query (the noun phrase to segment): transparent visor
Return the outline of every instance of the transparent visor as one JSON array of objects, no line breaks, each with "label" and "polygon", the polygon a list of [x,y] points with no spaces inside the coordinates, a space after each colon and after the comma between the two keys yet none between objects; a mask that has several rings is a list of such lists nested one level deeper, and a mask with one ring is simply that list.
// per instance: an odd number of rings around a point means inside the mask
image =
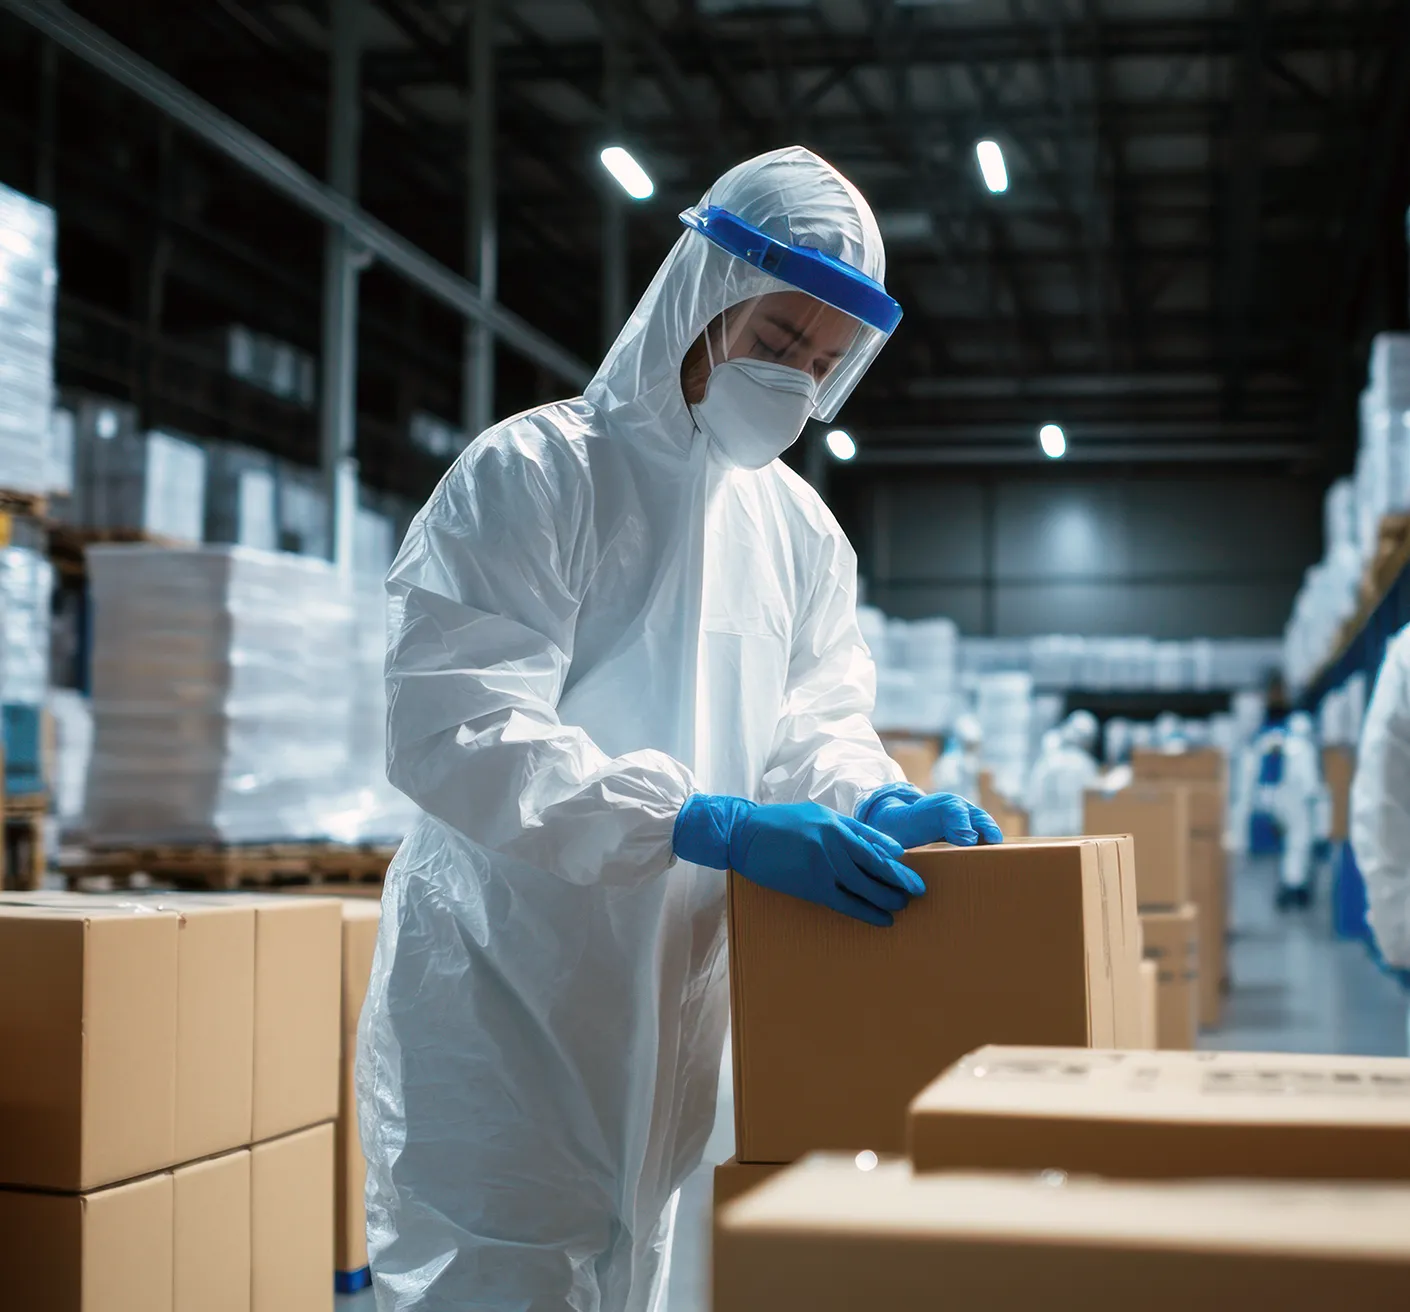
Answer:
[{"label": "transparent visor", "polygon": [[703,396],[706,380],[714,366],[727,360],[748,359],[780,365],[807,375],[815,386],[813,414],[822,421],[830,421],[885,341],[887,336],[808,294],[784,287],[720,309],[712,318],[689,351],[681,375],[686,398],[695,404]]},{"label": "transparent visor", "polygon": [[[719,281],[717,308],[688,352],[681,372],[686,398],[694,403],[703,394],[704,382],[714,365],[727,360],[746,358],[782,365],[810,376],[816,387],[813,416],[824,422],[832,420],[888,339],[901,312],[879,284],[819,251],[779,244],[721,209],[686,211],[681,220],[729,253],[729,273]],[[885,326],[879,327],[833,302],[842,301]],[[783,275],[793,273],[812,290],[804,290]],[[826,294],[828,287],[836,290],[835,299]]]}]

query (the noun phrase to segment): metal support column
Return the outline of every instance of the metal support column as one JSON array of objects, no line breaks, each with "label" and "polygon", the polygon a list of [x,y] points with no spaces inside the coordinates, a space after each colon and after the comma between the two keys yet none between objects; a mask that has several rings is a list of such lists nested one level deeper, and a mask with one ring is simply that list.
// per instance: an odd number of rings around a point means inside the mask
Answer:
[{"label": "metal support column", "polygon": [[[321,405],[321,462],[328,507],[328,543],[331,559],[343,570],[351,570],[357,488],[356,441],[357,303],[361,254],[345,229],[331,226],[326,235],[325,252]],[[330,0],[331,21],[328,182],[332,189],[349,200],[357,194],[360,139],[360,49],[363,0]]]},{"label": "metal support column", "polygon": [[[602,347],[604,354],[616,339],[627,317],[627,248],[626,205],[620,187],[604,174],[602,180],[603,193],[602,236]],[[604,99],[606,110],[604,144],[619,144],[622,127],[623,67],[624,51],[620,35],[614,21],[604,25]],[[615,6],[608,2],[603,9],[609,13]]]},{"label": "metal support column", "polygon": [[[498,254],[495,157],[496,105],[494,74],[495,0],[473,0],[467,25],[469,94],[467,98],[468,120],[467,200],[467,275],[488,303],[497,299]],[[494,421],[495,340],[491,327],[480,320],[466,325],[463,379],[463,427],[471,439],[486,430]]]}]

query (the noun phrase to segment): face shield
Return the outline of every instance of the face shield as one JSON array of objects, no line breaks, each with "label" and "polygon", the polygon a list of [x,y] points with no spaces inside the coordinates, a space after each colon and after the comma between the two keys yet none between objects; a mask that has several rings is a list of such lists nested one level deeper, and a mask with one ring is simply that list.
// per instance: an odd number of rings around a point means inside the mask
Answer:
[{"label": "face shield", "polygon": [[683,211],[680,221],[750,268],[746,277],[721,279],[719,308],[709,317],[704,334],[704,350],[686,361],[683,377],[689,398],[693,370],[701,387],[714,365],[730,360],[748,360],[796,371],[812,381],[811,415],[825,422],[832,419],[901,319],[901,308],[880,284],[859,270],[817,249],[780,242],[721,207],[706,205]]}]

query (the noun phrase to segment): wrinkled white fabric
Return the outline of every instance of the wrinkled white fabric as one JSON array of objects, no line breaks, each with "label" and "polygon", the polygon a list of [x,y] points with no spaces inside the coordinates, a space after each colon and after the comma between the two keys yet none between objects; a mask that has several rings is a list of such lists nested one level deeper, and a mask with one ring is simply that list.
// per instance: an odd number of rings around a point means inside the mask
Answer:
[{"label": "wrinkled white fabric", "polygon": [[1385,960],[1397,968],[1410,969],[1410,630],[1410,626],[1398,632],[1388,645],[1363,726],[1351,794],[1350,827],[1353,852],[1366,884],[1369,922]]},{"label": "wrinkled white fabric", "polygon": [[[711,1127],[727,1011],[723,874],[672,861],[676,813],[694,789],[780,803],[814,798],[850,816],[862,795],[902,778],[869,725],[875,673],[856,624],[855,554],[813,489],[777,462],[755,472],[730,466],[693,426],[678,380],[682,356],[718,308],[777,288],[773,281],[688,232],[668,257],[584,395],[504,421],[470,446],[414,522],[388,583],[403,612],[388,655],[389,775],[426,813],[389,871],[379,941],[360,1033],[357,1077],[374,1282],[381,1312],[632,1312],[659,1306],[669,1199],[698,1161]],[[856,191],[812,153],[792,147],[736,167],[706,197],[762,227],[781,227],[880,278],[884,262],[875,223]]]},{"label": "wrinkled white fabric", "polygon": [[1283,846],[1281,881],[1285,888],[1302,889],[1311,879],[1313,851],[1322,794],[1321,772],[1317,745],[1313,736],[1311,718],[1301,712],[1290,717],[1284,742],[1282,775],[1275,788],[1273,811],[1283,830]]},{"label": "wrinkled white fabric", "polygon": [[728,465],[756,471],[779,457],[798,439],[812,410],[817,390],[813,378],[799,370],[767,361],[737,359],[713,365],[702,400],[690,409],[694,421]]}]

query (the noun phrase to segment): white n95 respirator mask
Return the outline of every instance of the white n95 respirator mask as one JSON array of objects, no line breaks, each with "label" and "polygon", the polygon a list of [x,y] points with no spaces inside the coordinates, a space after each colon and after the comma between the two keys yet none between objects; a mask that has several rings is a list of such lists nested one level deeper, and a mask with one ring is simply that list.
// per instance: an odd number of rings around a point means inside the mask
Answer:
[{"label": "white n95 respirator mask", "polygon": [[757,471],[769,464],[796,442],[815,407],[817,384],[808,373],[773,362],[744,358],[718,362],[710,372],[702,400],[690,408],[696,425],[729,465]]}]

